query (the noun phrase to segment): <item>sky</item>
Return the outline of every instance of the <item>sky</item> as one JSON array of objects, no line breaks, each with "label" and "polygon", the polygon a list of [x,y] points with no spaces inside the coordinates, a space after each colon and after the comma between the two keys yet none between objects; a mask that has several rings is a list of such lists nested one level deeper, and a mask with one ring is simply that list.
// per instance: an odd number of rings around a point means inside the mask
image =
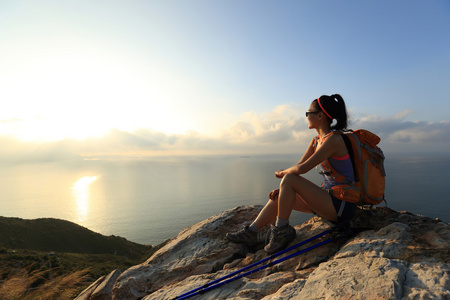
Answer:
[{"label": "sky", "polygon": [[296,153],[302,154],[315,132],[308,129],[304,114],[313,99],[325,94],[341,94],[346,102],[353,129],[366,128],[382,137],[381,148],[388,153],[450,153],[450,2],[446,0],[400,0],[360,1],[356,0],[278,1],[257,0],[121,1],[42,1],[0,0],[0,162],[26,162],[62,160],[105,155],[114,156]]}]

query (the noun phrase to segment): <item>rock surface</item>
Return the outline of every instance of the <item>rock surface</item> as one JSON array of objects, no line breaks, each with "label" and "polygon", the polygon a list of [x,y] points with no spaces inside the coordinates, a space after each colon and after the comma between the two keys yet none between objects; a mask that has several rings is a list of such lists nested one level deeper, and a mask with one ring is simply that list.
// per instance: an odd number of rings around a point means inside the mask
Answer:
[{"label": "rock surface", "polygon": [[[450,299],[450,224],[405,212],[397,212],[383,206],[372,210],[359,209],[351,225],[358,233],[336,241],[326,242],[332,234],[327,234],[297,249],[302,249],[321,242],[326,244],[282,262],[191,298],[196,299],[262,299],[266,300],[303,299]],[[133,267],[121,273],[115,272],[98,280],[81,294],[86,299],[119,299],[171,299],[252,264],[267,257],[262,243],[253,249],[228,242],[224,233],[233,231],[254,219],[262,206],[241,206],[224,212],[185,229],[144,263]],[[296,227],[297,237],[289,246],[297,244],[330,228],[331,224],[321,218],[316,217]]]},{"label": "rock surface", "polygon": [[79,295],[74,300],[108,300],[112,298],[112,290],[115,283],[117,279],[121,273],[119,270],[113,270],[110,274],[101,277],[92,284]]}]

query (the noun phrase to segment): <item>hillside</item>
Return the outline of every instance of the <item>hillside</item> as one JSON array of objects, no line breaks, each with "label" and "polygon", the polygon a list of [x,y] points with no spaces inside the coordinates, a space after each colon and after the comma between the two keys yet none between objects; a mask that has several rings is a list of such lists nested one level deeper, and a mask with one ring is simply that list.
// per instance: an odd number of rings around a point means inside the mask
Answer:
[{"label": "hillside", "polygon": [[89,254],[112,254],[122,256],[133,259],[140,258],[151,250],[152,246],[137,244],[117,236],[105,236],[94,232],[86,228],[71,222],[63,220],[50,218],[46,218],[30,220],[15,218],[0,217],[0,247],[11,249],[26,249],[46,252],[50,251],[57,252]]},{"label": "hillside", "polygon": [[68,221],[48,218],[44,219],[28,220],[17,218],[0,217],[0,299],[71,299],[92,282],[93,278],[97,278],[105,275],[116,269],[125,270],[132,266],[143,262],[160,248],[131,242],[121,237],[115,236],[105,236]]}]

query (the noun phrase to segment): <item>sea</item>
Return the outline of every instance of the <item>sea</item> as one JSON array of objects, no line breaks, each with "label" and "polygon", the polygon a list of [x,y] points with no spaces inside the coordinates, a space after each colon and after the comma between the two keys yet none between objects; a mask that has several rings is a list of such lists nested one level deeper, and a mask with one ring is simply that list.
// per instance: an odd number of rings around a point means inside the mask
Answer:
[{"label": "sea", "polygon": [[[120,236],[137,243],[155,245],[174,237],[186,227],[237,206],[244,205],[266,204],[268,192],[278,187],[279,181],[274,175],[274,171],[286,168],[298,162],[299,155],[253,155],[179,156],[142,158],[104,157],[85,159],[81,161],[33,163],[0,166],[0,216],[26,219],[55,218],[71,221],[101,234]],[[450,156],[387,156],[385,163],[386,173],[386,206],[399,211],[406,211],[450,222],[450,200],[448,195],[446,170],[450,169]],[[307,221],[312,215],[294,211],[289,222],[294,225]],[[321,176],[314,169],[303,176],[317,184],[321,184]]]}]

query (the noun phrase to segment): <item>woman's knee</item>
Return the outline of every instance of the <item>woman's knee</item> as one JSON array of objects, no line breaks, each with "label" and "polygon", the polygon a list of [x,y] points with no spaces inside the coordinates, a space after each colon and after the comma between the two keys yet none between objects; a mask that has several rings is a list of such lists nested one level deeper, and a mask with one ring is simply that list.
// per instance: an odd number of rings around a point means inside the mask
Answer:
[{"label": "woman's knee", "polygon": [[292,187],[294,183],[300,179],[301,177],[300,175],[294,174],[286,174],[282,179],[280,183],[280,188],[287,187]]}]

